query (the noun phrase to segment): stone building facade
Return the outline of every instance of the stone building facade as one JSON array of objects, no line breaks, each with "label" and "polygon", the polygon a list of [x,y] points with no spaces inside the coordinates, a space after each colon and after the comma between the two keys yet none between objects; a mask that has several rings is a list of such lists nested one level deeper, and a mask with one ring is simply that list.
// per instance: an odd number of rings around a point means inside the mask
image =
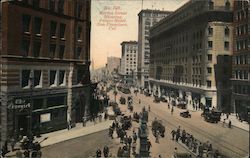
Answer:
[{"label": "stone building facade", "polygon": [[130,83],[136,83],[137,70],[138,52],[138,43],[135,41],[125,41],[121,43],[121,53],[122,51],[121,57],[120,68],[120,72],[119,74],[121,75],[125,82]]},{"label": "stone building facade", "polygon": [[145,9],[147,10],[141,10],[139,14],[138,15],[139,19],[138,20],[138,74],[137,72],[138,78],[138,85],[143,88],[147,88],[148,86],[149,69],[150,57],[150,53],[149,36],[149,32],[150,28],[154,25],[159,21],[170,14],[172,12],[167,11],[153,10]]},{"label": "stone building facade", "polygon": [[[203,104],[212,107],[217,107],[223,110],[223,107],[230,106],[230,101],[224,98],[230,97],[230,93],[225,93],[226,89],[230,91],[230,85],[229,81],[230,75],[230,57],[232,54],[232,37],[233,33],[232,18],[233,1],[217,1],[213,0],[203,1],[199,1],[191,0],[155,25],[150,31],[150,77],[149,79],[150,85],[149,89],[158,95],[167,95],[187,101],[189,107],[195,106]],[[220,64],[219,60],[229,64],[228,65]]]},{"label": "stone building facade", "polygon": [[232,90],[233,88],[232,97],[232,104],[231,111],[240,114],[241,112],[244,116],[248,110],[249,112],[250,110],[250,33],[249,35],[250,29],[250,18],[249,5],[250,7],[249,1],[245,1],[244,0],[240,1],[235,1],[234,4],[234,31],[233,40],[234,44],[233,51],[233,58],[232,69],[233,67],[232,76]]},{"label": "stone building facade", "polygon": [[1,89],[1,118],[0,122],[1,136],[1,144],[9,138],[21,135],[26,135],[32,132],[33,134],[44,133],[65,128],[67,127],[67,122],[71,121],[73,123],[81,121],[82,117],[86,112],[86,109],[89,105],[90,93],[91,89],[89,68],[90,62],[90,10],[91,0],[80,0],[47,0],[39,0],[35,1],[29,0],[5,0],[1,2],[1,28],[0,32],[1,36],[0,59],[1,65],[0,69],[1,75],[0,81]]}]

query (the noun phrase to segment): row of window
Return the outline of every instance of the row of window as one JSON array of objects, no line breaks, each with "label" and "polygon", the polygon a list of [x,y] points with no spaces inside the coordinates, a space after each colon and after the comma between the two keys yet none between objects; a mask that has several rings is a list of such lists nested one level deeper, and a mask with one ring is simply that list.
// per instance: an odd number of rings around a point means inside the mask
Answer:
[{"label": "row of window", "polygon": [[248,48],[248,43],[247,39],[243,40],[240,40],[236,41],[236,49],[235,47],[236,51],[245,50]]},{"label": "row of window", "polygon": [[[21,84],[22,88],[39,88],[43,87],[43,72],[40,70],[22,70],[21,73]],[[66,79],[65,70],[50,70],[49,73],[49,86],[54,86],[52,87],[59,86],[66,86]]]},{"label": "row of window", "polygon": [[[34,17],[33,22],[33,24],[31,24],[31,19],[32,19],[31,15],[23,14],[22,19],[22,23],[23,33],[30,34],[32,25],[34,29],[34,34],[38,36],[41,36],[41,34],[43,19],[40,17]],[[66,24],[62,23],[61,22],[58,26],[56,21],[51,21],[50,24],[50,37],[52,38],[56,38],[57,36],[57,31],[59,34],[59,38],[63,40],[65,40],[65,34]],[[78,34],[80,34],[82,33],[78,31]],[[59,29],[59,32],[56,30]]]},{"label": "row of window", "polygon": [[243,94],[250,95],[250,86],[242,85],[234,85],[233,88],[233,92],[239,94]]},{"label": "row of window", "polygon": [[235,33],[237,36],[242,35],[246,35],[248,32],[248,26],[246,23],[245,25],[241,25],[236,27],[235,29]]},{"label": "row of window", "polygon": [[240,55],[236,56],[232,59],[234,59],[234,64],[239,65],[246,64],[250,63],[248,61],[248,55]]},{"label": "row of window", "polygon": [[246,80],[250,80],[250,71],[246,70],[236,70],[235,72],[234,70],[235,78],[236,79],[241,79]]},{"label": "row of window", "polygon": [[[229,49],[229,42],[228,41],[224,41],[224,50],[228,51]],[[213,41],[208,41],[208,49],[213,49]]]},{"label": "row of window", "polygon": [[239,10],[241,11],[237,11],[235,14],[235,17],[236,21],[239,21],[247,18],[247,14],[248,14],[247,10]]},{"label": "row of window", "polygon": [[[227,37],[229,36],[230,31],[228,27],[226,26],[224,29],[224,36]],[[213,36],[213,27],[209,26],[208,29],[208,33],[207,31],[208,35],[209,36]]]}]

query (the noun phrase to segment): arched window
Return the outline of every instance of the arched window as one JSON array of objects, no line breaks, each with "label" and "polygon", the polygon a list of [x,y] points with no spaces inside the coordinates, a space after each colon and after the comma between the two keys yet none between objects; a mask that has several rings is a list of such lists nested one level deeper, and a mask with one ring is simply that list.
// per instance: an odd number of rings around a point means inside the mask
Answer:
[{"label": "arched window", "polygon": [[230,2],[227,0],[225,4],[225,10],[230,10]]},{"label": "arched window", "polygon": [[214,8],[214,2],[211,0],[209,2],[209,10],[213,10]]}]

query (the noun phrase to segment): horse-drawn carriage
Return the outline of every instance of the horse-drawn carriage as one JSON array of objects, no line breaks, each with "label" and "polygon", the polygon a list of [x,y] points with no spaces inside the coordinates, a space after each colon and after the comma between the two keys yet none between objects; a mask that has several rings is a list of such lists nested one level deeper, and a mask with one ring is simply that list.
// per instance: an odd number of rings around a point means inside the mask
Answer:
[{"label": "horse-drawn carriage", "polygon": [[122,116],[124,117],[121,117],[122,128],[125,130],[127,130],[132,127],[132,122],[131,124],[132,119],[131,118],[127,116]]},{"label": "horse-drawn carriage", "polygon": [[124,97],[120,97],[120,101],[119,99],[120,103],[121,104],[126,104],[126,99]]},{"label": "horse-drawn carriage", "polygon": [[154,136],[156,136],[157,131],[159,133],[161,137],[162,137],[166,136],[164,135],[165,131],[165,126],[163,126],[162,122],[159,120],[154,120],[152,123],[152,131]]}]

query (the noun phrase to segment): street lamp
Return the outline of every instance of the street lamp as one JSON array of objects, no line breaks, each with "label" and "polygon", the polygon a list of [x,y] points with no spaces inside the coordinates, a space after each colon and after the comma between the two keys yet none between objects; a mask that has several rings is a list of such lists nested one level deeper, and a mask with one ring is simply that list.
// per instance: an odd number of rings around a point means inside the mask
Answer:
[{"label": "street lamp", "polygon": [[32,125],[32,117],[33,105],[32,100],[33,96],[32,98],[33,94],[33,88],[34,76],[32,71],[31,70],[30,79],[29,77],[30,87],[30,107],[28,119],[28,128],[29,126],[28,131],[28,135],[29,141],[33,141]]}]

